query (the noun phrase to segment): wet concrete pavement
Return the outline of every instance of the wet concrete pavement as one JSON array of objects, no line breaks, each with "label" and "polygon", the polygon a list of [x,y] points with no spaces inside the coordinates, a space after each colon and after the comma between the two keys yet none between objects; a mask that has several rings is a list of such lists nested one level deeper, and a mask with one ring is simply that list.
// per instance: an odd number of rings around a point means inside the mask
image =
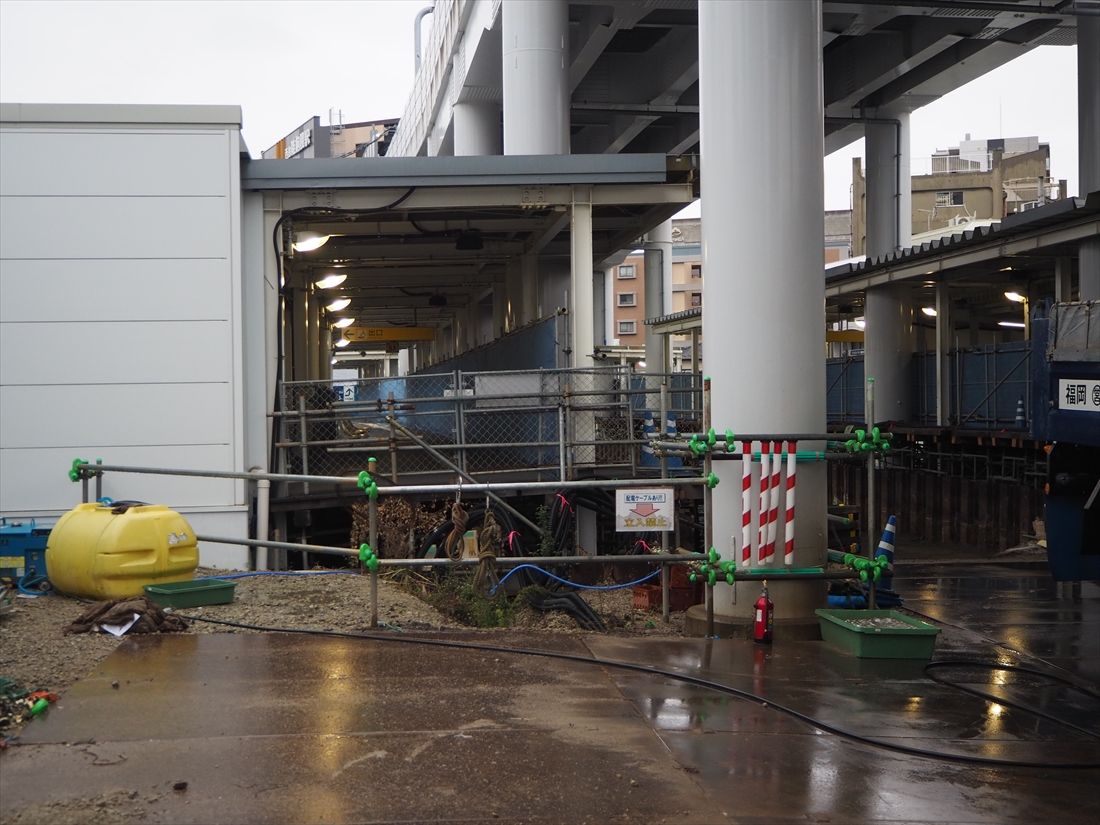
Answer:
[{"label": "wet concrete pavement", "polygon": [[[828,734],[768,707],[662,676],[521,655],[314,636],[222,634],[132,638],[24,732],[21,745],[0,756],[0,820],[52,822],[113,790],[111,822],[232,823],[520,822],[873,823],[1093,823],[1099,771],[974,766],[895,753]],[[1052,722],[932,683],[919,662],[858,660],[818,642],[784,642],[765,649],[745,641],[492,633],[459,637],[652,665],[721,682],[864,736],[935,751],[1032,761],[1100,761],[1099,740]],[[1010,642],[1018,651],[1049,649],[1080,678],[1094,672],[1100,653],[1084,637],[1095,628],[1100,592],[1091,584],[1059,601],[1041,587],[982,568],[980,580],[936,567],[897,581],[915,608],[976,629],[944,628],[936,657],[1035,663],[985,639]],[[1084,728],[1100,727],[1100,701],[1046,678],[963,668],[944,677],[1035,706]],[[1053,644],[1051,634],[1075,640]]]}]

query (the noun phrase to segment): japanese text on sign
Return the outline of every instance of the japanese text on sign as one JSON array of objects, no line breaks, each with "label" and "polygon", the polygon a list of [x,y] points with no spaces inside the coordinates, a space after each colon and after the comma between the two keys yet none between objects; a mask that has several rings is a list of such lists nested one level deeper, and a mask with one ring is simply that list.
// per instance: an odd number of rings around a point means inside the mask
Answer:
[{"label": "japanese text on sign", "polygon": [[1059,379],[1058,385],[1058,408],[1064,410],[1071,410],[1091,412],[1100,414],[1100,381],[1093,379]]},{"label": "japanese text on sign", "polygon": [[674,525],[674,494],[672,488],[637,488],[616,491],[616,530],[622,532],[671,531]]}]

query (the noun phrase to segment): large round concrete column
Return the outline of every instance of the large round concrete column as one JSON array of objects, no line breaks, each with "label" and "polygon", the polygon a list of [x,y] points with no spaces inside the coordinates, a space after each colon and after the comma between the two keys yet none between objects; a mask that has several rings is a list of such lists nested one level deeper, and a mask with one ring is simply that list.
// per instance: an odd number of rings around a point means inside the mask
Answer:
[{"label": "large round concrete column", "polygon": [[880,287],[867,290],[865,301],[865,377],[875,379],[874,418],[878,421],[905,421],[910,417],[911,387],[909,383],[909,371],[914,349],[913,303],[904,291],[888,287]]},{"label": "large round concrete column", "polygon": [[[868,258],[887,256],[911,244],[911,184],[909,154],[909,114],[903,113],[896,118],[897,122],[870,123],[866,125],[867,180],[866,197],[866,244]],[[911,303],[903,292],[886,286],[867,290],[865,306],[865,375],[875,379],[875,416],[877,420],[906,420],[910,414],[910,398],[909,371],[914,345]]]},{"label": "large round concrete column", "polygon": [[[649,243],[654,245],[662,251],[662,310],[660,314],[668,314],[673,312],[673,266],[672,243],[672,220],[670,219],[655,227],[649,234]],[[650,312],[647,305],[647,315],[653,317],[658,313]]]},{"label": "large round concrete column", "polygon": [[[1100,190],[1100,17],[1081,14],[1077,17],[1078,71],[1079,195],[1084,196],[1091,192]],[[1094,238],[1081,243],[1079,255],[1080,300],[1100,300],[1100,238]]]},{"label": "large round concrete column", "polygon": [[452,106],[454,122],[454,156],[465,156],[498,155],[502,153],[502,140],[499,104],[488,102],[459,102]]},{"label": "large round concrete column", "polygon": [[502,5],[503,96],[504,100],[504,153],[510,155],[568,154],[570,150],[569,133],[569,90],[567,73],[569,61],[568,0],[505,0]]},{"label": "large round concrete column", "polygon": [[[713,427],[741,432],[803,432],[823,430],[825,423],[824,294],[821,245],[823,234],[823,131],[821,2],[740,1],[699,3],[703,262],[707,276],[703,340],[704,369],[712,378]],[[825,551],[826,479],[824,463],[807,463],[798,468],[795,567],[823,564]],[[721,484],[715,489],[714,544],[726,560],[741,537],[741,462],[713,462]],[[825,598],[819,582],[770,582],[778,620],[810,618]],[[716,615],[748,622],[759,587],[751,584],[715,587]]]}]

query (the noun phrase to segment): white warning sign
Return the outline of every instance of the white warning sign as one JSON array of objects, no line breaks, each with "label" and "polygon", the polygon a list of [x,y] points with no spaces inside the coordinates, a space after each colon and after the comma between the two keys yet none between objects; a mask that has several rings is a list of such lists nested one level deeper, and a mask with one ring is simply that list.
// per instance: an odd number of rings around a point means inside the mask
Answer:
[{"label": "white warning sign", "polygon": [[674,527],[674,488],[632,488],[616,490],[616,530],[622,532],[671,531]]}]

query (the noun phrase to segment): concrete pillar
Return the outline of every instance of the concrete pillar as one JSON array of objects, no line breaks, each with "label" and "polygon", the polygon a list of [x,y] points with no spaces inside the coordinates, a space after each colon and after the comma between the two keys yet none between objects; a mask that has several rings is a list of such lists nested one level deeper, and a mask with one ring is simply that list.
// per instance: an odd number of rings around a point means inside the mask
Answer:
[{"label": "concrete pillar", "polygon": [[[890,254],[911,244],[911,185],[909,163],[909,115],[902,113],[895,123],[871,123],[866,126],[867,175],[866,180],[866,254],[872,259]],[[912,309],[908,300],[887,286],[867,290],[865,314],[866,321],[865,374],[875,379],[875,417],[879,420],[905,420],[910,412],[910,389],[908,370],[913,350]]]},{"label": "concrete pillar", "polygon": [[507,263],[506,268],[504,289],[505,293],[505,332],[511,332],[521,325],[521,308],[523,284],[522,271],[520,260],[513,258]]},{"label": "concrete pillar", "polygon": [[397,375],[402,377],[410,373],[411,355],[414,348],[407,348],[399,350],[397,357]]},{"label": "concrete pillar", "polygon": [[[646,318],[655,318],[664,314],[663,280],[664,259],[665,255],[661,245],[646,243],[644,250],[644,298]],[[662,371],[667,356],[663,351],[667,346],[667,338],[657,333],[652,325],[644,325],[644,337],[646,372],[655,374]]]},{"label": "concrete pillar", "polygon": [[[1080,178],[1079,193],[1082,197],[1100,189],[1100,16],[1082,14],[1077,17],[1079,174]],[[1095,237],[1081,243],[1079,257],[1079,300],[1100,300],[1100,239]]]},{"label": "concrete pillar", "polygon": [[1054,276],[1055,300],[1058,303],[1067,302],[1071,300],[1072,292],[1072,259],[1068,257],[1060,257],[1055,260]]},{"label": "concrete pillar", "polygon": [[615,288],[615,275],[611,268],[605,270],[604,293],[605,317],[604,321],[605,325],[604,337],[607,344],[612,345],[617,341],[617,330],[615,322],[615,309],[616,305]]},{"label": "concrete pillar", "polygon": [[490,155],[502,155],[502,137],[500,120],[501,108],[499,104],[491,102],[460,102],[453,105],[454,151],[455,156]]},{"label": "concrete pillar", "polygon": [[[707,275],[703,349],[706,372],[712,377],[712,426],[742,432],[817,432],[825,427],[824,290],[820,244],[790,240],[823,238],[823,131],[821,2],[744,1],[699,3],[699,44],[702,174],[706,197],[702,199],[703,267]],[[820,461],[798,467],[795,567],[812,566],[825,562],[826,466]],[[714,545],[726,560],[741,537],[740,462],[713,462],[721,484],[715,491]],[[776,604],[776,619],[809,619],[825,599],[819,582],[768,582]],[[758,585],[714,588],[716,615],[749,622]],[[755,307],[731,320],[731,307]]]},{"label": "concrete pillar", "polygon": [[[936,299],[935,306],[937,311],[935,332],[936,336],[935,347],[936,369],[936,426],[946,426],[949,422],[951,389],[949,352],[951,348],[953,333],[949,288],[947,284],[941,283],[936,285]],[[876,408],[878,403],[876,393]]]},{"label": "concrete pillar", "polygon": [[[649,234],[649,243],[659,248],[662,252],[662,272],[661,276],[662,290],[662,315],[672,313],[674,304],[673,299],[673,266],[672,243],[672,220],[670,219],[655,227]],[[659,313],[650,312],[647,305],[647,315],[653,317]]]},{"label": "concrete pillar", "polygon": [[[498,282],[493,285],[491,297],[492,317],[492,331],[488,340],[492,341],[504,334],[506,328],[507,306],[506,283]],[[475,329],[475,338],[477,333]]]},{"label": "concrete pillar", "polygon": [[291,348],[291,369],[285,372],[289,375],[290,379],[295,381],[308,380],[308,351],[307,347],[308,331],[308,291],[302,287],[293,290],[291,301],[292,305]]},{"label": "concrete pillar", "polygon": [[318,380],[324,377],[325,371],[322,364],[327,364],[330,358],[327,328],[324,324],[325,315],[322,309],[322,296],[313,291],[308,297],[308,307],[307,316],[309,324],[309,329],[307,343],[308,357],[310,365],[310,379]]},{"label": "concrete pillar", "polygon": [[539,315],[538,308],[538,292],[539,288],[538,281],[538,258],[536,254],[530,253],[522,255],[520,263],[521,269],[520,323],[522,325],[538,320]]},{"label": "concrete pillar", "polygon": [[867,290],[865,304],[865,377],[875,378],[875,417],[877,421],[896,420],[907,420],[910,414],[911,389],[909,379],[909,366],[912,360],[914,335],[912,305],[906,293],[890,287],[880,287]]},{"label": "concrete pillar", "polygon": [[574,187],[570,235],[571,241],[570,320],[571,328],[571,367],[592,367],[594,362],[592,357],[594,350],[592,214],[591,195],[588,187]]},{"label": "concrete pillar", "polygon": [[570,154],[568,77],[569,55],[568,0],[506,0],[501,7],[502,25],[504,136],[504,154],[512,155]]},{"label": "concrete pillar", "polygon": [[608,274],[605,270],[595,270],[593,277],[593,311],[594,339],[597,346],[603,346],[608,343],[606,336],[608,307],[606,301],[606,292],[605,285]]}]

